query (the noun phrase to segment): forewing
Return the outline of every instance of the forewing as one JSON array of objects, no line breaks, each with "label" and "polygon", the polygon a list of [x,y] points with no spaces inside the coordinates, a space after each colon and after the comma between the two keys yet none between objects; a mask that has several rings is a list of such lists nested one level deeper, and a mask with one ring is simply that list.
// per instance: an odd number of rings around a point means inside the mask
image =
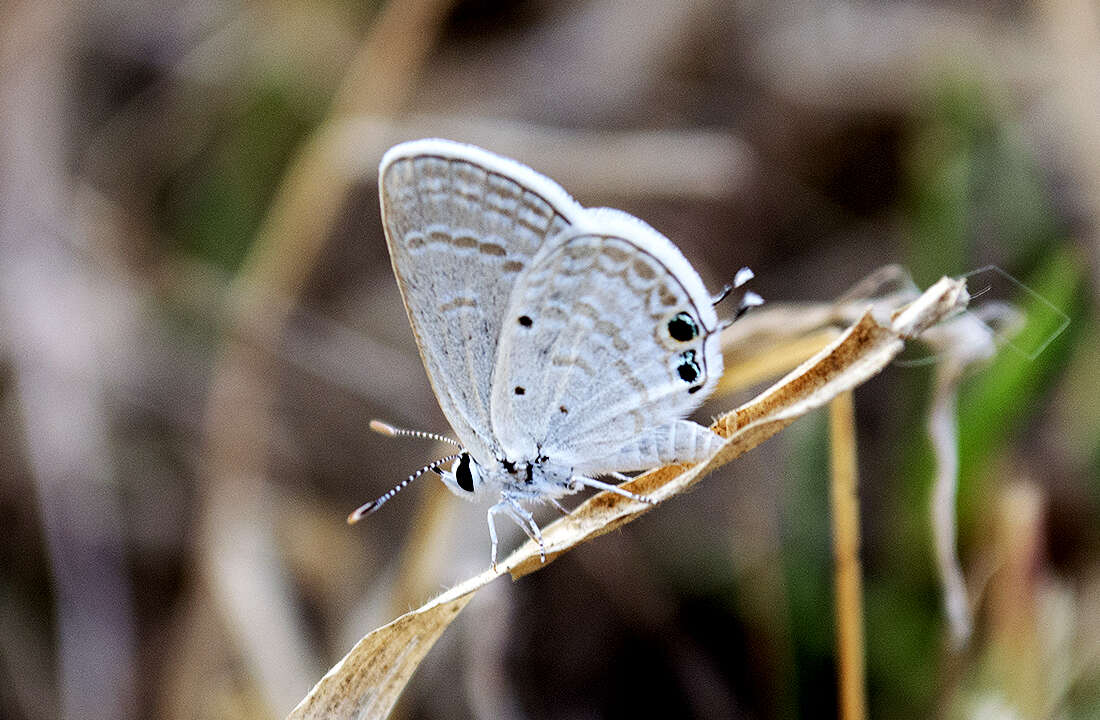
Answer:
[{"label": "forewing", "polygon": [[471,146],[442,140],[419,140],[395,146],[382,159],[379,182],[383,220],[393,267],[428,376],[444,413],[466,448],[483,464],[496,450],[490,418],[490,387],[502,321],[513,286],[545,241],[565,231],[582,209],[555,183],[522,165]]},{"label": "forewing", "polygon": [[504,323],[492,399],[492,423],[506,453],[513,457],[544,457],[591,473],[612,471],[619,451],[696,409],[723,372],[714,311],[699,275],[665,237],[625,213],[599,209],[581,223],[582,229],[545,247],[518,279]]}]

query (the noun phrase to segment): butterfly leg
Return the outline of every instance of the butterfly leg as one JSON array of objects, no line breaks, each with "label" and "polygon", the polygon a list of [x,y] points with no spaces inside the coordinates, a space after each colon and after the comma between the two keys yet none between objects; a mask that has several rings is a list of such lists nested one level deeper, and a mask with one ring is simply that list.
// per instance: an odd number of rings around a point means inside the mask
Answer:
[{"label": "butterfly leg", "polygon": [[487,514],[487,518],[491,543],[491,566],[494,573],[497,568],[497,558],[498,538],[496,533],[494,516],[498,513],[507,510],[507,506],[506,501],[502,500],[488,509]]},{"label": "butterfly leg", "polygon": [[649,504],[656,504],[656,501],[648,496],[636,494],[620,487],[591,478],[583,476],[573,476],[572,481],[575,486],[583,486],[615,493],[631,499]]},{"label": "butterfly leg", "polygon": [[547,496],[546,501],[553,505],[564,517],[570,515],[570,511],[566,508],[555,498]]},{"label": "butterfly leg", "polygon": [[541,562],[545,563],[546,559],[545,547],[541,532],[531,513],[520,505],[518,501],[514,498],[506,497],[503,502],[507,503],[505,510],[520,526],[528,537],[539,544],[540,556]]},{"label": "butterfly leg", "polygon": [[530,512],[523,508],[515,498],[506,497],[489,508],[487,515],[491,545],[491,567],[495,572],[497,567],[497,558],[498,538],[496,533],[494,516],[501,512],[508,515],[524,532],[531,539],[539,544],[541,562],[546,562],[545,546],[541,535],[541,531]]}]

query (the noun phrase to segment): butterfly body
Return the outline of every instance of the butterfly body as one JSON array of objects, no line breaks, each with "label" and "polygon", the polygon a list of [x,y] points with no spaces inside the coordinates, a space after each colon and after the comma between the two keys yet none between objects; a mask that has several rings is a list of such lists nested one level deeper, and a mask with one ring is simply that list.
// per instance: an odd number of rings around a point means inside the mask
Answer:
[{"label": "butterfly body", "polygon": [[550,461],[547,457],[538,457],[527,460],[494,460],[483,465],[471,457],[460,456],[453,471],[443,471],[444,482],[457,494],[468,499],[477,500],[505,493],[519,500],[531,501],[546,498],[557,498],[577,491],[571,487],[574,468]]},{"label": "butterfly body", "polygon": [[522,502],[551,501],[587,486],[631,494],[595,478],[702,458],[722,441],[708,429],[682,419],[707,397],[722,373],[718,322],[711,299],[697,273],[668,239],[641,221],[619,210],[580,207],[558,184],[523,165],[478,148],[443,140],[419,140],[394,146],[382,159],[379,184],[384,224],[393,267],[432,387],[463,448],[451,470],[436,470],[454,493],[467,498],[500,497],[488,512],[495,559],[494,513],[508,513],[536,540],[541,534]]}]

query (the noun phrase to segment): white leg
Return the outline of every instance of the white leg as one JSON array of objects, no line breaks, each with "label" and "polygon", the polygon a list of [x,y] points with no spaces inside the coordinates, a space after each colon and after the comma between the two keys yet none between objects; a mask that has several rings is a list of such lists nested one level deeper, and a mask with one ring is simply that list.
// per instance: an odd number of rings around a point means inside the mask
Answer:
[{"label": "white leg", "polygon": [[650,504],[656,504],[656,501],[647,496],[636,494],[620,487],[591,478],[583,476],[573,476],[572,482],[579,485],[615,493],[631,499]]},{"label": "white leg", "polygon": [[551,497],[546,497],[546,501],[553,505],[562,515],[567,516],[570,514],[570,511],[566,508],[555,498]]},{"label": "white leg", "polygon": [[532,514],[520,505],[518,501],[512,498],[506,498],[507,505],[505,509],[521,527],[530,539],[537,542],[539,546],[541,562],[545,563],[546,559],[545,548],[540,529],[534,520]]},{"label": "white leg", "polygon": [[495,573],[497,566],[497,556],[498,540],[495,528],[494,515],[499,512],[508,510],[508,505],[506,501],[502,500],[488,509],[487,518],[491,543],[491,567]]}]

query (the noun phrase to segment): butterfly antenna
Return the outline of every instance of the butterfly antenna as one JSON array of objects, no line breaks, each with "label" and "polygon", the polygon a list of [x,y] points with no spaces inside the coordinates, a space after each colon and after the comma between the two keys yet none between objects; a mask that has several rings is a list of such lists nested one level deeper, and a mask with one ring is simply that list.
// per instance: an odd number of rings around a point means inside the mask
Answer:
[{"label": "butterfly antenna", "polygon": [[437,460],[421,468],[387,492],[375,500],[366,503],[350,513],[347,519],[348,524],[354,524],[367,515],[372,513],[417,478],[430,471],[437,471],[440,466],[460,457],[461,453],[457,453]]},{"label": "butterfly antenna", "polygon": [[755,277],[754,271],[747,267],[742,267],[735,275],[733,280],[725,285],[719,293],[711,298],[712,305],[717,305],[727,298],[731,294],[733,290],[742,286]]},{"label": "butterfly antenna", "polygon": [[765,301],[762,296],[753,291],[749,291],[743,296],[733,319],[735,321],[743,316],[749,309],[763,305]]},{"label": "butterfly antenna", "polygon": [[764,304],[764,299],[758,294],[752,291],[747,291],[742,298],[736,311],[733,317],[720,323],[716,332],[721,332],[732,325],[746,313],[750,309]]},{"label": "butterfly antenna", "polygon": [[439,434],[428,432],[399,428],[377,419],[372,419],[369,424],[369,428],[376,433],[390,437],[413,437],[423,439],[430,439],[446,443],[461,448],[462,446],[459,442]]}]

